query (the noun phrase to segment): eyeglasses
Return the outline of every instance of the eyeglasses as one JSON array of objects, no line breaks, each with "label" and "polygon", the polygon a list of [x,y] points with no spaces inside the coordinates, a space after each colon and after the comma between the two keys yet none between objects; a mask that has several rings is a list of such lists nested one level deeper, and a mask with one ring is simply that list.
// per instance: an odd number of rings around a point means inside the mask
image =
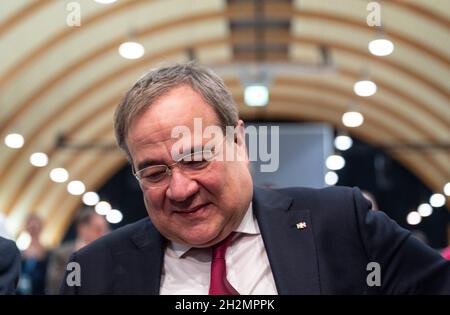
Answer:
[{"label": "eyeglasses", "polygon": [[[178,166],[186,175],[197,175],[207,170],[212,162],[214,157],[219,153],[219,147],[217,146],[211,149],[201,150],[185,155],[180,158],[170,165],[155,165],[144,168],[134,173],[134,175],[144,188],[159,188],[168,185],[170,176],[171,176],[173,167]],[[223,144],[222,140],[221,144]]]}]

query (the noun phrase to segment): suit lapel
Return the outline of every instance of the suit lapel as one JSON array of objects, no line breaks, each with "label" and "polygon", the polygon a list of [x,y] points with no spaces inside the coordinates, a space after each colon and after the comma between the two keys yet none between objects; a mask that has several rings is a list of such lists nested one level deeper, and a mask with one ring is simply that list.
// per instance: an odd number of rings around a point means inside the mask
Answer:
[{"label": "suit lapel", "polygon": [[314,240],[312,223],[308,209],[291,209],[293,199],[273,190],[258,188],[255,187],[253,201],[253,207],[262,235],[277,288],[279,294],[320,294],[320,289],[318,267],[316,251]]},{"label": "suit lapel", "polygon": [[132,235],[131,240],[135,245],[134,249],[115,253],[116,264],[114,281],[113,285],[115,293],[124,294],[150,294],[155,295],[159,294],[161,274],[164,254],[164,239],[151,223],[150,220],[146,220],[144,224]]}]

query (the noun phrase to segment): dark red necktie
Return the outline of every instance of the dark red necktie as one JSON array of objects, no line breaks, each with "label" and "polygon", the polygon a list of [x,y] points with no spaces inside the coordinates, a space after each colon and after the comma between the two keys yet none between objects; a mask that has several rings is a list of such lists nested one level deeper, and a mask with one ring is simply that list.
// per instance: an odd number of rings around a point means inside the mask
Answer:
[{"label": "dark red necktie", "polygon": [[235,233],[233,232],[225,239],[212,247],[213,251],[211,265],[211,273],[209,295],[239,295],[235,288],[229,283],[226,277],[226,266],[225,257],[226,251],[231,244]]}]

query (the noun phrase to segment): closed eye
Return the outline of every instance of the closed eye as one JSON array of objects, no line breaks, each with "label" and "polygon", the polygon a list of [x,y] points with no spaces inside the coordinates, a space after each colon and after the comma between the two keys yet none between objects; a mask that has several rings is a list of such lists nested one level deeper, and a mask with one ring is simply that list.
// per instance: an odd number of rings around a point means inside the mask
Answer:
[{"label": "closed eye", "polygon": [[196,169],[201,168],[205,166],[210,162],[208,161],[203,159],[199,161],[191,160],[193,161],[181,161],[180,164],[182,164],[183,167],[186,168]]},{"label": "closed eye", "polygon": [[153,182],[163,179],[166,174],[166,169],[164,168],[155,169],[149,168],[151,169],[144,169],[141,174],[142,178],[143,179]]}]

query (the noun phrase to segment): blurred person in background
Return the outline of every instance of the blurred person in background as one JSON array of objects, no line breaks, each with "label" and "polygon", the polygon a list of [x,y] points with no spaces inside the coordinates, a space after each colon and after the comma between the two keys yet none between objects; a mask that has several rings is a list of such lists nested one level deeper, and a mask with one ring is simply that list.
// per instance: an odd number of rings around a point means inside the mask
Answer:
[{"label": "blurred person in background", "polygon": [[14,294],[16,286],[18,281],[20,270],[20,261],[21,263],[20,253],[13,241],[0,237],[0,295],[7,294]]},{"label": "blurred person in background", "polygon": [[66,270],[66,265],[72,253],[79,250],[105,234],[109,231],[109,225],[105,219],[105,217],[98,214],[91,208],[82,208],[77,214],[75,219],[76,237],[75,241],[68,241],[57,248],[51,253],[47,270],[47,294],[58,294],[62,280]]},{"label": "blurred person in background", "polygon": [[37,215],[31,214],[26,221],[26,230],[29,234],[31,240],[29,245],[22,253],[22,261],[21,274],[17,290],[17,293],[23,295],[40,295],[45,294],[45,283],[46,271],[48,260],[48,252],[44,245],[40,242],[40,237],[43,225],[41,220]]}]

